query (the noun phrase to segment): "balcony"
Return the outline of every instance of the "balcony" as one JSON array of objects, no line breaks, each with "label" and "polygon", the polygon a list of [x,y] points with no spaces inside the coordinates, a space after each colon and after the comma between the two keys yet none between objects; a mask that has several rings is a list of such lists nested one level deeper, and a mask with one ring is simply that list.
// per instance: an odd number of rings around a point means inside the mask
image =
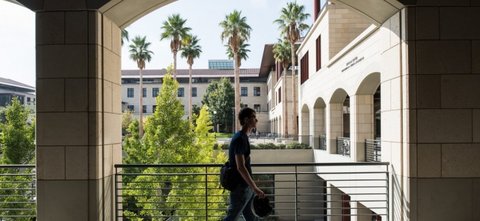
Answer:
[{"label": "balcony", "polygon": [[0,220],[33,220],[36,216],[36,187],[34,165],[0,165]]},{"label": "balcony", "polygon": [[376,139],[374,140],[370,139],[366,139],[365,142],[365,158],[366,162],[380,162],[381,160],[381,140]]}]

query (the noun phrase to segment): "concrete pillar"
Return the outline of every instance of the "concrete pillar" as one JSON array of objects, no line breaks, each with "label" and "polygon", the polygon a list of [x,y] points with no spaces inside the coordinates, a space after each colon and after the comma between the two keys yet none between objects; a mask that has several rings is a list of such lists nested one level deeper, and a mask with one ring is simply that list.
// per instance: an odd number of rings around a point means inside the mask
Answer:
[{"label": "concrete pillar", "polygon": [[329,103],[327,106],[326,123],[327,123],[326,127],[327,131],[326,137],[327,135],[327,152],[333,154],[335,154],[337,150],[336,149],[337,144],[336,143],[336,138],[342,136],[343,132],[343,114],[342,110],[343,104],[341,103]]},{"label": "concrete pillar", "polygon": [[313,143],[309,141],[312,133],[310,131],[310,112],[307,106],[306,105],[302,108],[301,115],[300,123],[299,127],[301,132],[299,139],[303,143],[310,145]]},{"label": "concrete pillar", "polygon": [[83,9],[85,1],[73,1],[69,4],[60,4],[56,1],[44,0],[43,9],[36,12],[37,114],[37,145],[38,211],[38,220],[58,221],[113,220],[114,214],[114,164],[121,163],[121,128],[120,33],[120,29],[107,18],[96,10]]},{"label": "concrete pillar", "polygon": [[315,148],[319,148],[320,146],[320,137],[325,134],[325,120],[326,122],[325,115],[325,107],[320,107],[322,108],[314,108],[311,123],[312,121],[313,127],[313,140],[314,138],[313,147]]},{"label": "concrete pillar", "polygon": [[337,188],[331,184],[327,184],[328,188],[327,189],[327,220],[330,221],[342,221],[342,195],[343,193]]},{"label": "concrete pillar", "polygon": [[365,139],[373,139],[374,127],[373,100],[373,95],[355,95],[350,97],[350,125],[352,125],[351,130],[351,156],[353,160],[358,162],[365,160]]}]

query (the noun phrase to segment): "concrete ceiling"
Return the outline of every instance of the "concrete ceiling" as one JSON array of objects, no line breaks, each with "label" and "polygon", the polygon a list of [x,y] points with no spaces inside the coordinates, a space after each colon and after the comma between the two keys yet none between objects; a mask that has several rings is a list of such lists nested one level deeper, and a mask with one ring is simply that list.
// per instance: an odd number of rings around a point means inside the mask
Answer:
[{"label": "concrete ceiling", "polygon": [[383,23],[400,9],[404,7],[405,0],[330,0],[334,3],[340,3],[350,7],[356,11],[364,15],[374,23],[378,25],[384,24]]},{"label": "concrete ceiling", "polygon": [[114,22],[122,28],[124,28],[142,17],[147,14],[155,10],[168,4],[177,1],[175,0],[111,0],[101,7],[100,10],[102,12]]}]

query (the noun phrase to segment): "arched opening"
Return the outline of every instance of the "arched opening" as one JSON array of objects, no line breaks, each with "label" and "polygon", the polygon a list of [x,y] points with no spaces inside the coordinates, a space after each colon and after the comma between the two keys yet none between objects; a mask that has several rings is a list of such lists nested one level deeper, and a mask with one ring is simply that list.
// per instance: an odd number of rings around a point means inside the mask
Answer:
[{"label": "arched opening", "polygon": [[329,103],[327,123],[327,149],[329,149],[329,153],[342,155],[346,156],[350,156],[350,97],[344,89],[337,89],[333,94],[331,98]]},{"label": "arched opening", "polygon": [[308,106],[305,104],[304,104],[301,111],[301,123],[300,127],[301,129],[301,133],[299,139],[300,142],[305,144],[310,145],[310,112]]},{"label": "arched opening", "polygon": [[381,106],[380,101],[380,73],[376,72],[375,73],[369,74],[360,84],[355,95],[352,98],[352,125],[353,129],[352,136],[352,142],[355,146],[354,151],[356,161],[379,161],[381,153],[380,140],[381,123],[380,110]]},{"label": "arched opening", "polygon": [[315,150],[316,149],[326,150],[326,105],[323,99],[322,98],[318,98],[315,103],[313,109],[313,117],[312,121],[314,126],[313,135],[312,133],[313,138],[313,142],[312,146]]}]

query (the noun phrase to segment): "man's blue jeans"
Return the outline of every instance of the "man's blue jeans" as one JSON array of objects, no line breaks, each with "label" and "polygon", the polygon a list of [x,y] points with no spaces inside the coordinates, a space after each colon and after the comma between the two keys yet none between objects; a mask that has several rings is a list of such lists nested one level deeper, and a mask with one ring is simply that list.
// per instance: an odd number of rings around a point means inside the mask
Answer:
[{"label": "man's blue jeans", "polygon": [[239,220],[252,221],[256,221],[257,219],[251,210],[251,204],[254,194],[252,190],[249,186],[246,187],[239,184],[234,190],[230,192],[230,204],[227,211],[227,216],[222,221],[235,221]]}]

